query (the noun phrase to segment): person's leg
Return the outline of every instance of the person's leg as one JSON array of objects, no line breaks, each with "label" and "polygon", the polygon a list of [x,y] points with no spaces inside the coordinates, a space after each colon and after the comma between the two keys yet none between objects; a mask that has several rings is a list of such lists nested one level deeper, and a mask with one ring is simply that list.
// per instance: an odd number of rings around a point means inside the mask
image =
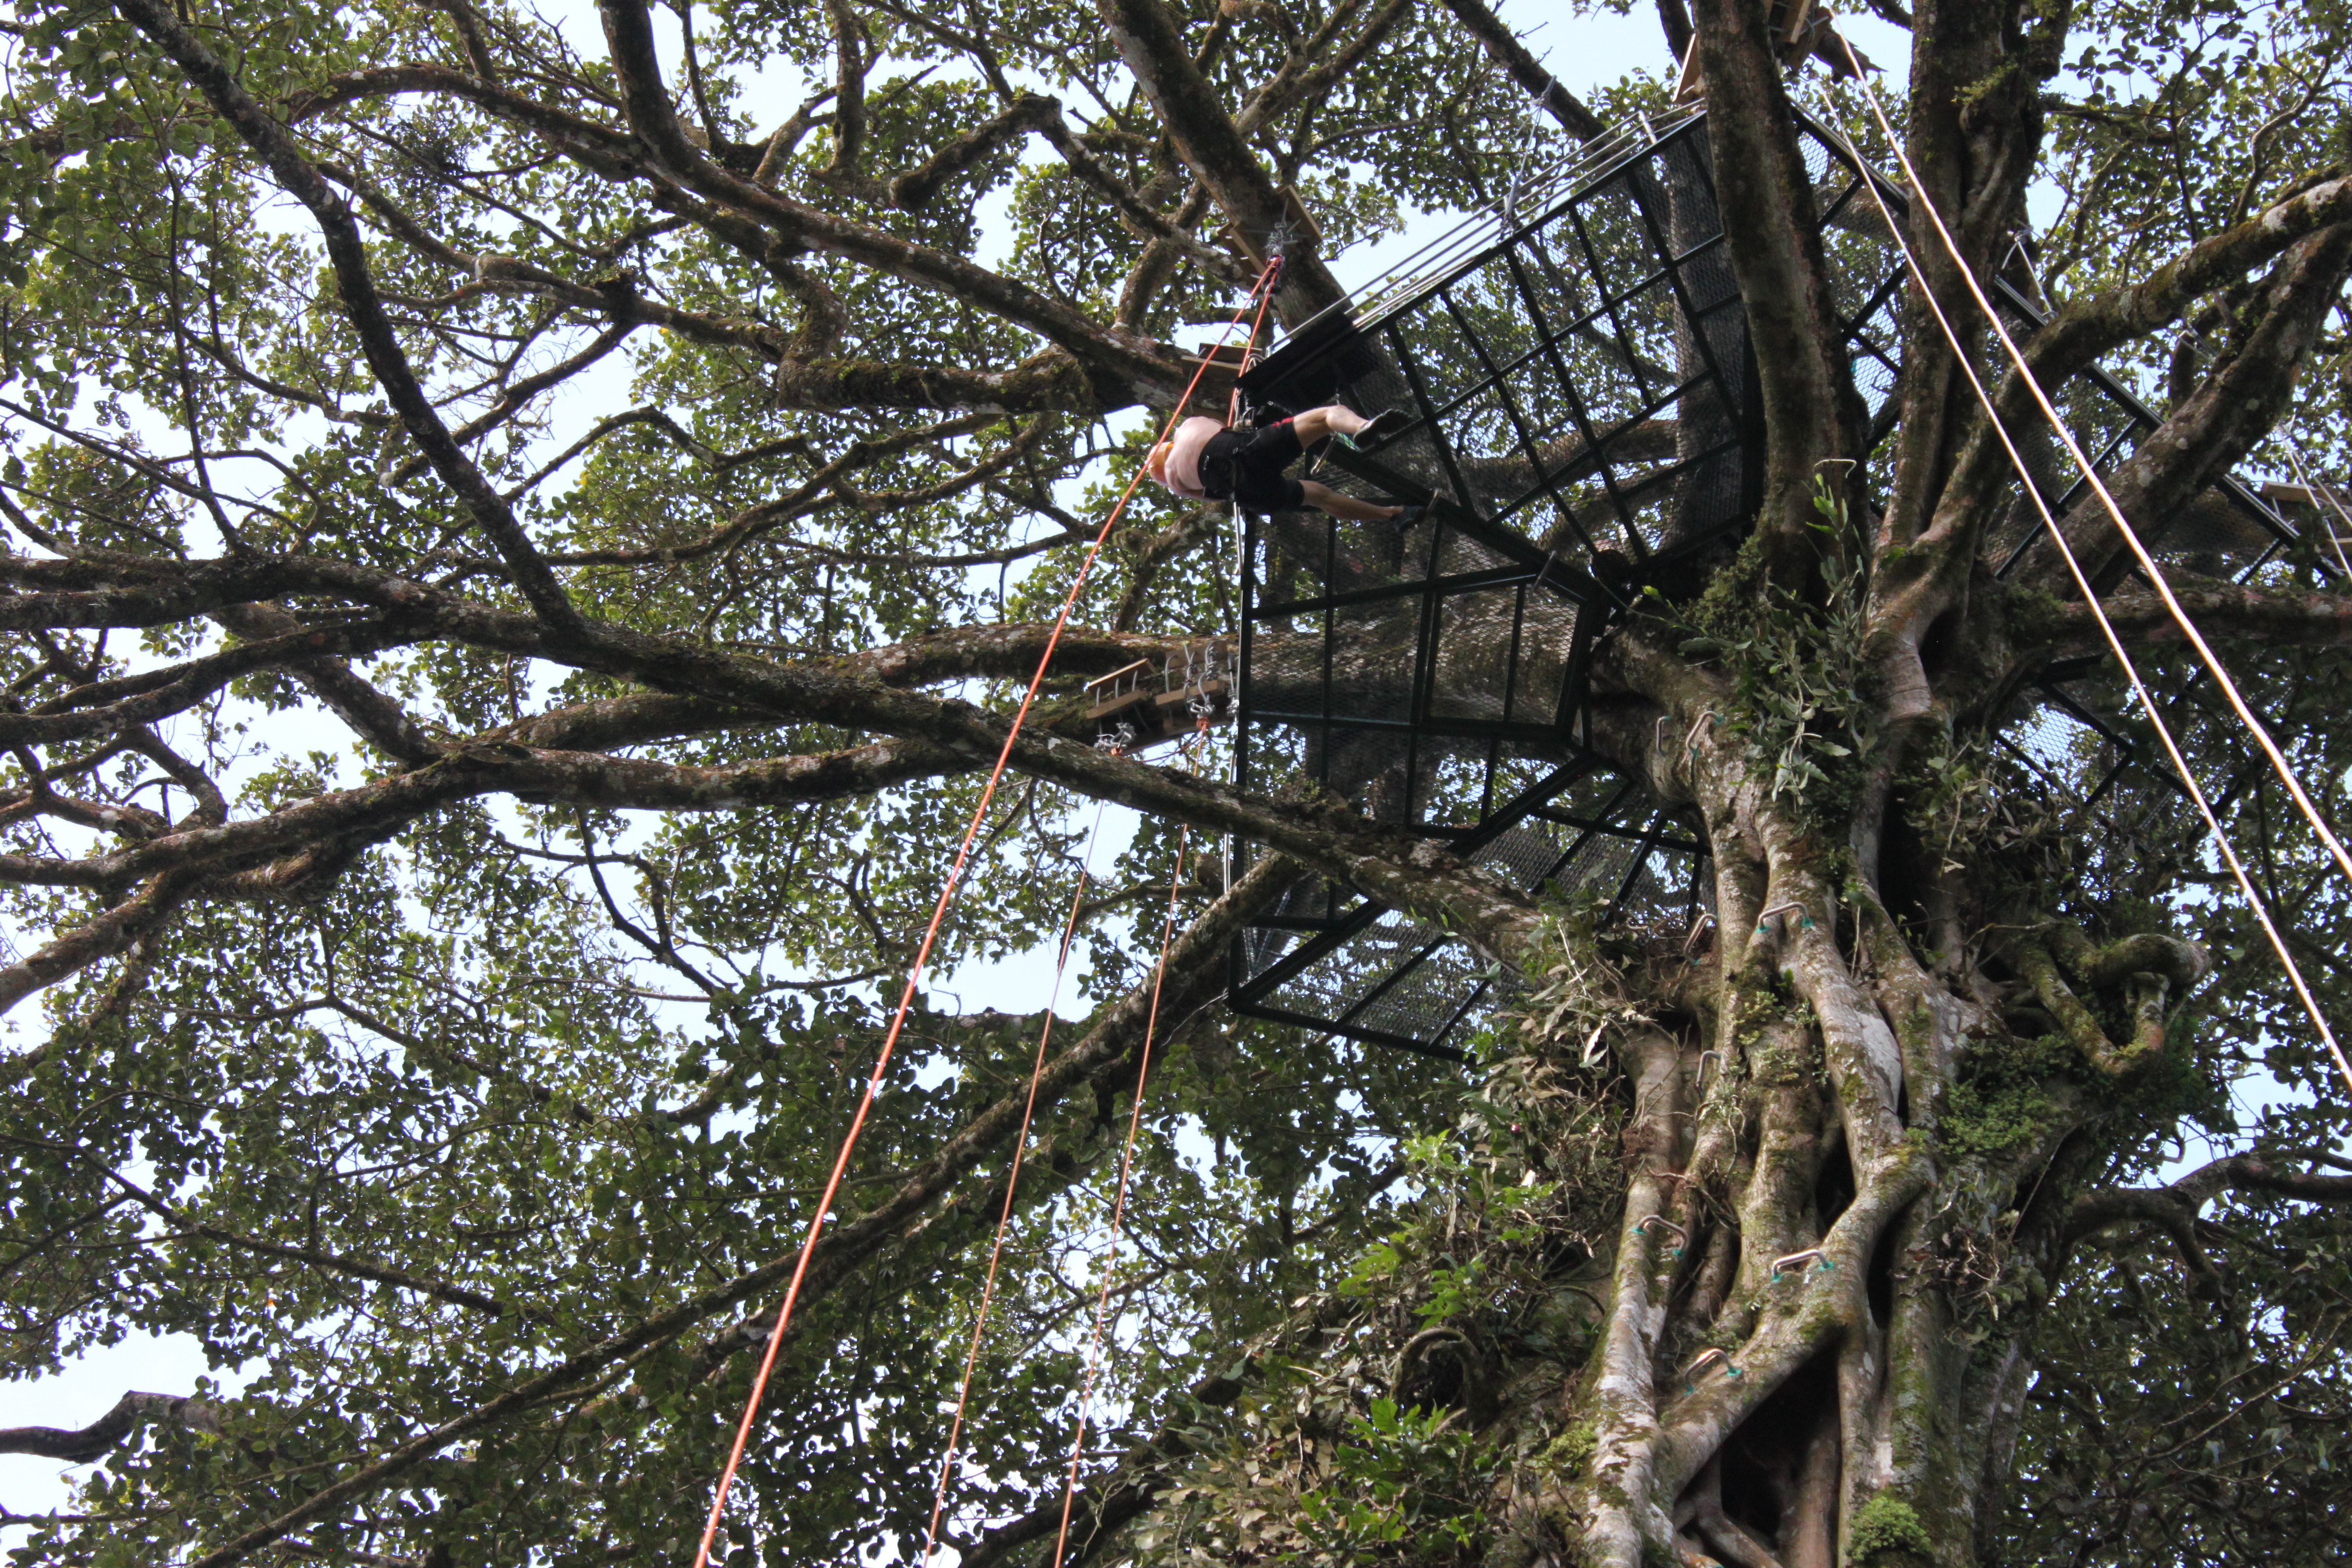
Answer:
[{"label": "person's leg", "polygon": [[1301,447],[1310,447],[1331,434],[1352,437],[1370,422],[1367,417],[1341,405],[1333,405],[1309,409],[1295,416],[1291,422]]},{"label": "person's leg", "polygon": [[1382,521],[1398,520],[1416,508],[1383,505],[1365,500],[1335,490],[1315,480],[1301,480],[1299,484],[1304,503],[1341,520],[1362,521]]}]

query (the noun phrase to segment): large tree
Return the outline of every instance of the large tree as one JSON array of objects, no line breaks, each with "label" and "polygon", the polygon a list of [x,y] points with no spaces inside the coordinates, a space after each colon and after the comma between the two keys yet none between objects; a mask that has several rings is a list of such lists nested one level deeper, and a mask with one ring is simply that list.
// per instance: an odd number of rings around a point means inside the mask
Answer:
[{"label": "large tree", "polygon": [[[17,1426],[0,1447],[97,1463],[78,1511],[32,1528],[40,1562],[677,1563],[689,1552],[772,1310],[960,833],[1099,515],[1277,234],[1292,245],[1272,317],[1294,327],[1340,296],[1328,258],[1420,212],[1471,209],[1612,115],[1658,108],[1687,54],[1755,366],[1760,494],[1743,542],[1617,616],[1591,658],[1586,739],[1706,848],[1715,934],[1627,923],[1570,886],[1528,897],[1384,820],[1365,788],[1255,792],[1222,784],[1216,748],[1127,756],[1093,746],[1082,681],[1235,630],[1230,518],[1145,491],[1088,576],[802,1295],[721,1539],[728,1563],[843,1559],[920,1540],[1048,998],[976,1012],[942,984],[1053,944],[1074,898],[1087,963],[1064,992],[944,1532],[970,1566],[1048,1562],[1129,1095],[1155,1030],[1112,1339],[1066,1562],[2321,1563],[2347,1551],[2348,1094],[2143,731],[2054,552],[2020,541],[2010,460],[1916,289],[1880,415],[1858,397],[1828,268],[1871,219],[1823,237],[1791,113],[1838,47],[1796,61],[1759,0],[1661,0],[1658,70],[1581,102],[1478,0],[1101,0],[1094,8],[858,0],[609,1],[556,21],[502,0],[77,3],[9,19],[0,290],[6,916],[5,1366],[21,1380],[134,1331],[194,1336],[237,1386],[132,1393],[94,1426]],[[1912,60],[1882,91],[1968,267],[2048,307],[2024,349],[2051,383],[2101,360],[2162,416],[2110,481],[2151,538],[2204,542],[2164,566],[2327,809],[2352,760],[2340,700],[2352,606],[2321,510],[2256,573],[2196,526],[2221,476],[2352,460],[2344,7],[1878,0]],[[1504,977],[1469,1070],[1250,1021],[1218,1006],[1234,933],[1286,889],[1322,880],[1447,928]],[[2347,892],[2087,499],[2059,520],[2151,674],[2326,1009],[2352,1018]],[[2061,668],[2141,745],[2093,811],[2000,742]],[[1924,220],[1908,236],[2011,428],[2040,418]],[[1097,801],[1141,822],[1081,879]]]}]

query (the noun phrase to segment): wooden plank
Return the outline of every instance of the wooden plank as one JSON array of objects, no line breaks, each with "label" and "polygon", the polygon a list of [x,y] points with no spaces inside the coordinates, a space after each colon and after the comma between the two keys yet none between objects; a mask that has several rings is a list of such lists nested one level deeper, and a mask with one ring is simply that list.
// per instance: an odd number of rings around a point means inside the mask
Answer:
[{"label": "wooden plank", "polygon": [[1117,715],[1150,703],[1153,694],[1147,690],[1138,689],[1109,700],[1097,702],[1089,711],[1089,717],[1097,720]]},{"label": "wooden plank", "polygon": [[1696,39],[1695,35],[1692,41],[1685,51],[1673,90],[1672,97],[1675,102],[1681,103],[1702,95],[1703,89],[1698,74],[1696,59]]},{"label": "wooden plank", "polygon": [[1286,182],[1278,188],[1277,194],[1294,227],[1307,237],[1309,243],[1319,247],[1324,235],[1319,225],[1307,207],[1294,185]]},{"label": "wooden plank", "polygon": [[1226,682],[1220,678],[1199,686],[1164,693],[1155,699],[1155,706],[1171,707],[1186,703],[1195,696],[1204,695],[1213,698],[1223,695],[1226,689]]}]

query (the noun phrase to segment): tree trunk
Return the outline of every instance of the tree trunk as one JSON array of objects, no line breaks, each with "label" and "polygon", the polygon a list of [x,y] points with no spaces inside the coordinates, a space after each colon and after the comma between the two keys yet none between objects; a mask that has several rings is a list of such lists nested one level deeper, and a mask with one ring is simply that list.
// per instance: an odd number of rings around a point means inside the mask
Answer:
[{"label": "tree trunk", "polygon": [[1284,1509],[1228,1502],[1234,1550],[1359,1551],[1337,1499],[1455,1530],[1456,1556],[1630,1567],[1672,1562],[1828,1568],[1835,1563],[1967,1564],[2015,1436],[2030,1332],[2072,1238],[2069,1202],[2090,1166],[2095,1126],[2120,1100],[2168,1118],[2168,1017],[2207,967],[2196,945],[2158,931],[2086,932],[2023,901],[2036,891],[1994,869],[2026,853],[1977,813],[1947,736],[1915,733],[1906,768],[1868,701],[1818,708],[1791,773],[1789,687],[1822,673],[1801,660],[1752,663],[1801,622],[1831,648],[1859,610],[1848,584],[1821,613],[1710,597],[1675,624],[1636,623],[1603,664],[1601,680],[1643,681],[1646,654],[1697,634],[1719,657],[1682,669],[1670,730],[1690,743],[1650,756],[1649,786],[1710,847],[1713,912],[1690,929],[1634,929],[1573,906],[1551,914],[1519,955],[1528,989],[1482,1048],[1488,1077],[1457,1151],[1423,1153],[1433,1192],[1424,1217],[1341,1289],[1356,1316],[1308,1331],[1294,1413],[1244,1415],[1228,1460],[1195,1461],[1189,1496],[1216,1497],[1223,1462],[1263,1469],[1266,1441],[1291,1456]]}]

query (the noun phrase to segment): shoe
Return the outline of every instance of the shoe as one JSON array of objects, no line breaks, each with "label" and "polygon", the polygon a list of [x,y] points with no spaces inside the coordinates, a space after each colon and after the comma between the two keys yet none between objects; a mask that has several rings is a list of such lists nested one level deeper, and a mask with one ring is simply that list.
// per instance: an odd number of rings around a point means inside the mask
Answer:
[{"label": "shoe", "polygon": [[1413,423],[1413,416],[1402,410],[1391,408],[1376,414],[1352,436],[1335,434],[1337,439],[1352,450],[1365,452],[1401,433]]}]

